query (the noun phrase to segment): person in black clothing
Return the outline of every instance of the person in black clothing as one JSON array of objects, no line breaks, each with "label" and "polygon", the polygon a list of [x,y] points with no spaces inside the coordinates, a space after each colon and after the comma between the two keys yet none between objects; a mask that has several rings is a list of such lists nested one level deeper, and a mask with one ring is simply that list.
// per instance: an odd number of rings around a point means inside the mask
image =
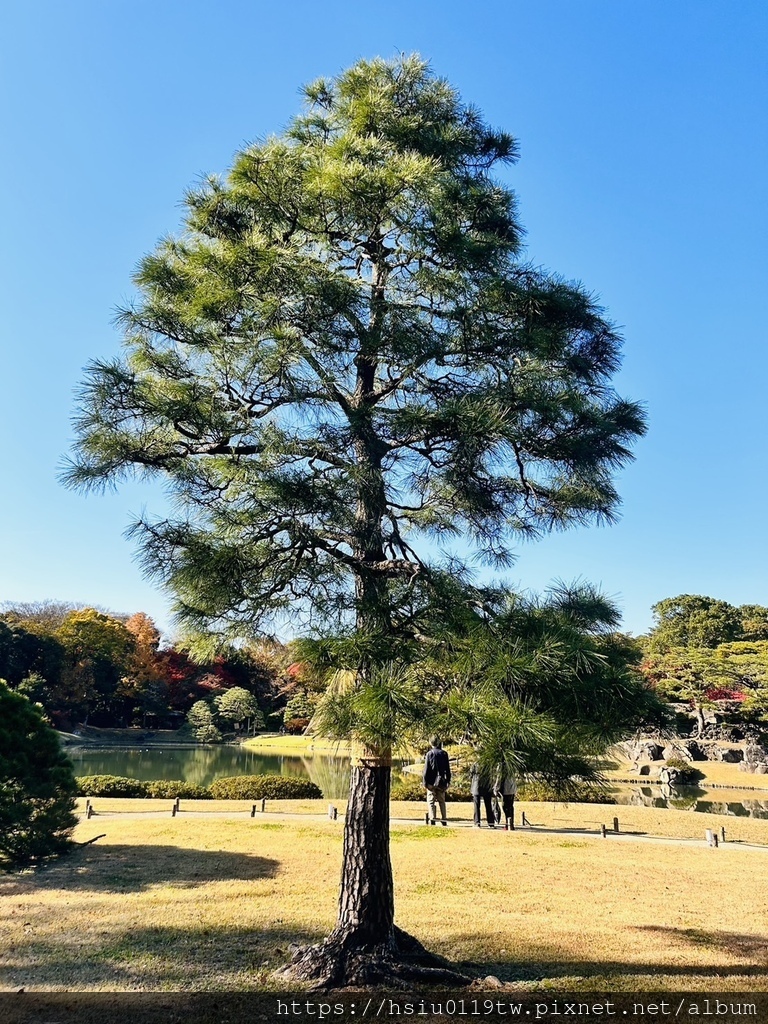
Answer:
[{"label": "person in black clothing", "polygon": [[[513,776],[499,772],[494,785],[494,795],[496,799],[501,799],[503,815],[507,828],[514,830],[514,807],[515,797],[517,793],[517,785]],[[501,811],[497,816],[497,821],[501,821]]]},{"label": "person in black clothing", "polygon": [[474,827],[481,828],[481,799],[484,803],[488,828],[496,828],[496,822],[493,804],[493,790],[489,781],[483,777],[476,763],[471,769],[471,782],[470,791],[473,799]]},{"label": "person in black clothing", "polygon": [[427,802],[430,824],[435,825],[437,805],[439,805],[442,825],[447,827],[446,800],[446,791],[451,781],[451,771],[448,755],[442,748],[441,740],[438,736],[430,737],[431,748],[426,754],[423,774],[423,782],[427,791]]}]

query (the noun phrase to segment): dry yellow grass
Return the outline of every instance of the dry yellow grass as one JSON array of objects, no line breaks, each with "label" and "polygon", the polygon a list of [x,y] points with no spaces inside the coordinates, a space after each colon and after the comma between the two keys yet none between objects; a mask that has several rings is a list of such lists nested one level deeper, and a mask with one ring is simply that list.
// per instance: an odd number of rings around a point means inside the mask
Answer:
[{"label": "dry yellow grass", "polygon": [[[393,822],[392,843],[398,922],[432,948],[480,975],[493,974],[522,988],[641,990],[680,988],[698,990],[768,990],[767,852],[735,842],[713,850],[703,844],[703,829],[726,822],[734,839],[768,844],[768,822],[641,808],[523,804],[531,820],[562,828],[621,815],[622,827],[659,835],[696,837],[697,845],[572,834],[429,828]],[[333,926],[341,853],[341,823],[324,820],[325,802],[290,801],[283,814],[249,815],[206,802],[204,815],[189,810],[172,819],[166,801],[96,801],[99,815],[77,827],[79,841],[105,831],[106,838],[45,869],[0,881],[0,988],[92,990],[249,990],[270,986],[269,972],[288,957],[290,943],[318,939]],[[393,818],[420,816],[419,804],[394,804]],[[469,818],[468,805],[451,805],[451,814]],[[159,803],[164,814],[148,816]]]},{"label": "dry yellow grass", "polygon": [[243,746],[254,751],[268,751],[272,753],[280,753],[298,756],[310,756],[314,753],[335,756],[349,756],[350,744],[346,741],[329,740],[317,736],[277,734],[268,734],[244,741]]}]

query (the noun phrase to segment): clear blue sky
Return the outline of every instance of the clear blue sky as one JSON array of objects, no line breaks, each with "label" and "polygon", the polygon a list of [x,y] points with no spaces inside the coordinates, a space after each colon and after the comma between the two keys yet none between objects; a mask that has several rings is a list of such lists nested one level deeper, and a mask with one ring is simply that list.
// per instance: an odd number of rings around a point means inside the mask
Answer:
[{"label": "clear blue sky", "polygon": [[281,129],[299,106],[298,85],[322,74],[333,74],[362,57],[418,50],[494,123],[518,136],[522,157],[508,178],[518,194],[530,258],[596,291],[627,339],[618,390],[647,404],[651,433],[637,446],[635,463],[622,473],[623,517],[617,527],[571,531],[521,548],[510,580],[536,590],[555,577],[593,579],[623,605],[626,627],[637,634],[649,627],[651,603],[682,592],[703,593],[732,601],[768,603],[767,313],[768,6],[758,0],[493,0],[472,6],[464,0],[396,0],[380,5],[294,0],[284,3],[117,0],[10,4],[0,23],[0,83],[3,158],[0,163],[2,331],[0,600],[66,599],[147,612],[168,628],[168,600],[141,576],[123,532],[131,512],[159,508],[158,491],[135,485],[102,497],[65,492],[55,475],[70,442],[74,390],[88,359],[113,354],[120,340],[111,323],[114,310],[130,293],[132,267],[158,238],[178,227],[181,194],[203,173],[225,170],[242,143]]}]

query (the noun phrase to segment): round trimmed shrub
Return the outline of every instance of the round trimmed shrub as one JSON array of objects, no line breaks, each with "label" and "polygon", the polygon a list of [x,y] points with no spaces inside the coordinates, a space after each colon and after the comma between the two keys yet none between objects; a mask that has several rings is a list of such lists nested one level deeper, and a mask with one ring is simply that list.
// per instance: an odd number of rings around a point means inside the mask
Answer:
[{"label": "round trimmed shrub", "polygon": [[78,796],[90,797],[94,796],[113,797],[145,797],[149,795],[149,783],[143,781],[111,775],[90,775],[76,778]]},{"label": "round trimmed shrub", "polygon": [[272,799],[312,799],[321,798],[323,794],[319,787],[308,780],[290,776],[264,774],[264,775],[241,776],[222,778],[214,781],[209,788],[210,796],[214,799],[240,799],[253,800],[265,798]]},{"label": "round trimmed shrub", "polygon": [[525,801],[540,802],[554,802],[600,804],[615,804],[616,800],[606,789],[600,786],[578,781],[571,782],[559,788],[544,780],[531,780],[520,784],[518,788],[517,799]]},{"label": "round trimmed shrub", "polygon": [[293,718],[286,720],[284,726],[286,734],[295,735],[303,734],[310,722],[310,718]]},{"label": "round trimmed shrub", "polygon": [[424,787],[419,779],[415,776],[411,774],[405,774],[401,776],[392,775],[390,798],[397,801],[411,801],[424,800],[426,792]]},{"label": "round trimmed shrub", "polygon": [[179,780],[157,780],[146,783],[147,789],[147,795],[153,798],[170,799],[182,798],[187,799],[210,799],[211,795],[208,788],[200,785]]}]

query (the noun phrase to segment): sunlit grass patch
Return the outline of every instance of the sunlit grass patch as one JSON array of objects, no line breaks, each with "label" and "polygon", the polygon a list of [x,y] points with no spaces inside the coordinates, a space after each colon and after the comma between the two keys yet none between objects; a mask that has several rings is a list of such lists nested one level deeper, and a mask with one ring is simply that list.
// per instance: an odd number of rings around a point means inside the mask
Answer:
[{"label": "sunlit grass patch", "polygon": [[393,827],[390,832],[390,837],[393,842],[408,841],[433,840],[455,839],[457,835],[456,829],[452,830],[439,825],[433,826],[422,825],[422,826],[398,828],[399,827]]}]

